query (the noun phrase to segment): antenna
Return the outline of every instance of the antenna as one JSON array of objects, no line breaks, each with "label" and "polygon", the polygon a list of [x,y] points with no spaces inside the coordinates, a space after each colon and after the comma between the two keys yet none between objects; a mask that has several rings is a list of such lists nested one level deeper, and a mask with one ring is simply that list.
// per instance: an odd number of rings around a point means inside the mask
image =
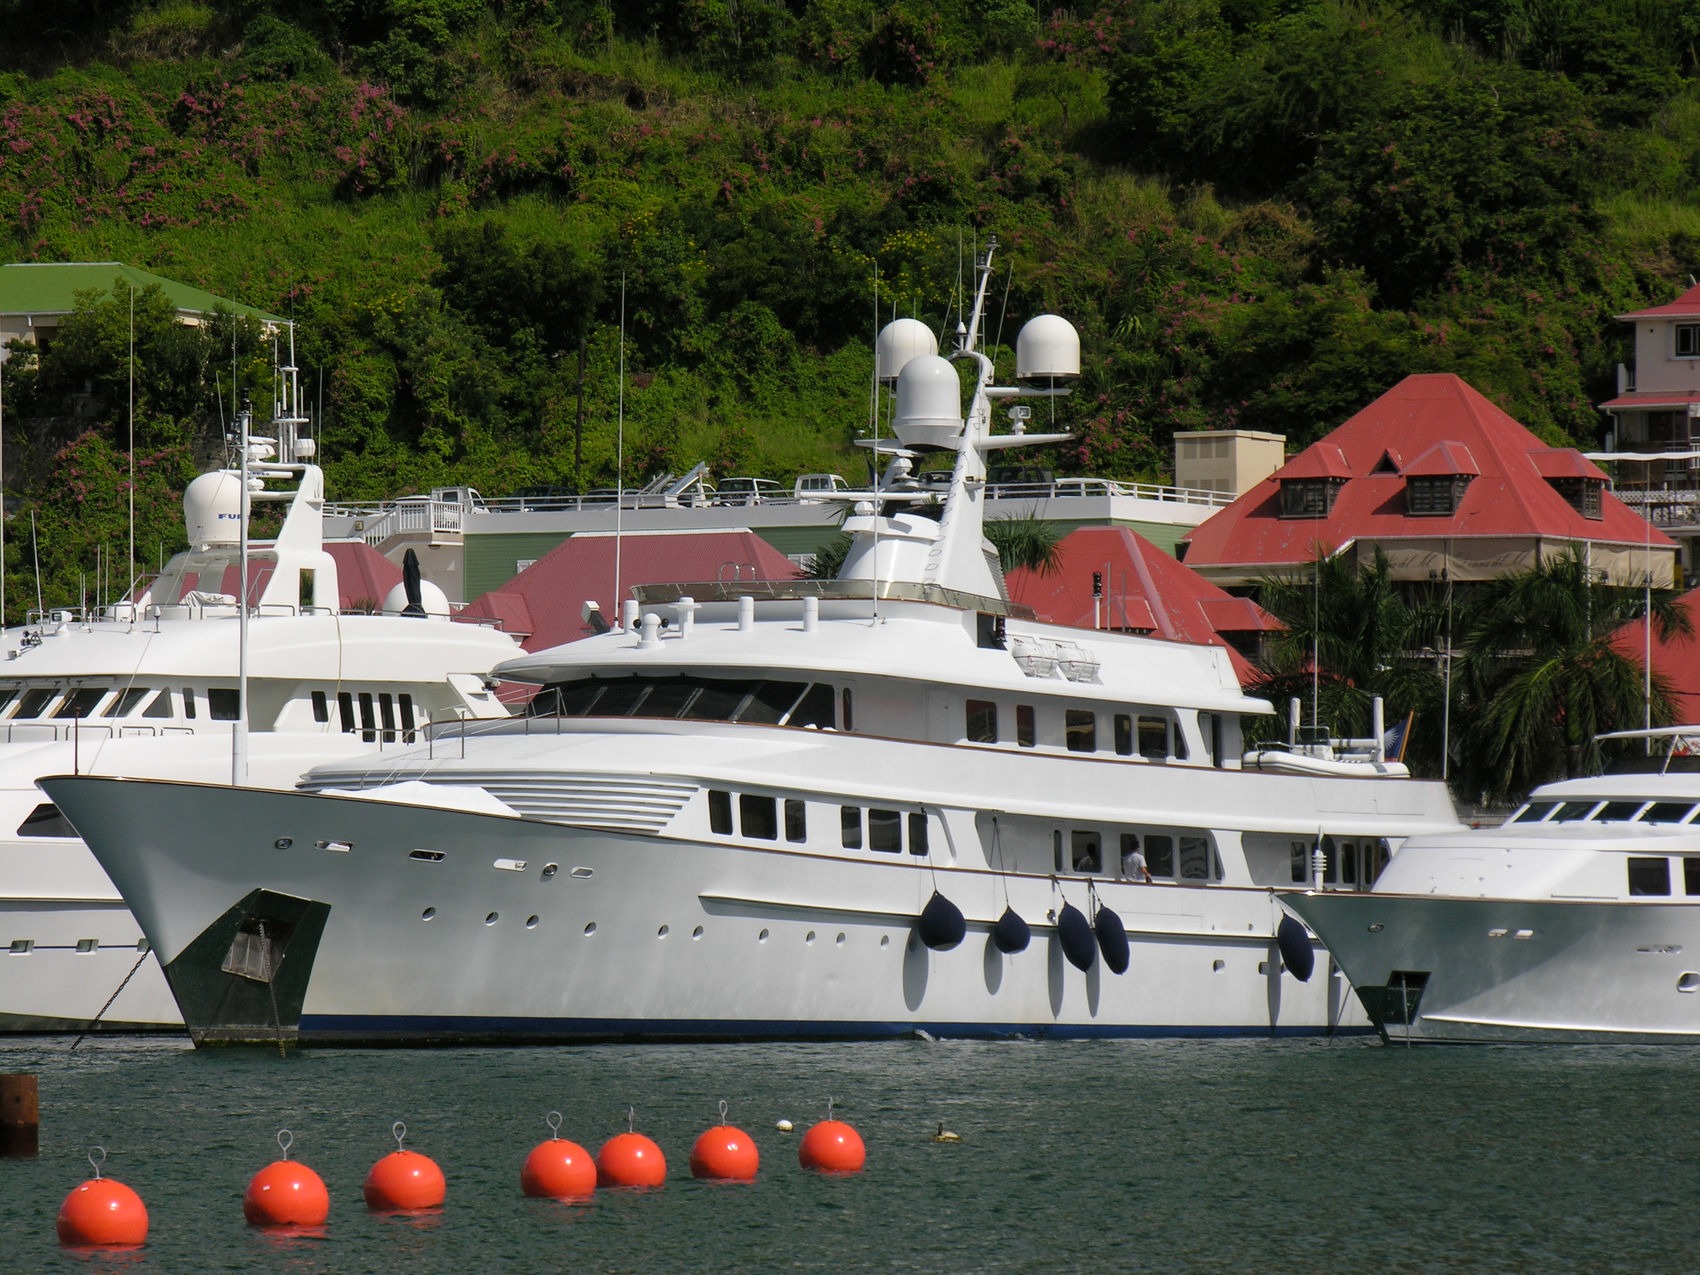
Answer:
[{"label": "antenna", "polygon": [[624,615],[620,585],[624,490],[623,485],[623,421],[624,399],[624,354],[626,307],[626,277],[622,271],[620,300],[617,432],[615,545],[613,601],[618,613]]},{"label": "antenna", "polygon": [[244,786],[247,779],[247,677],[249,586],[249,523],[252,505],[249,483],[249,441],[251,426],[251,402],[245,393],[241,410],[236,417],[240,450],[240,494],[238,539],[239,543],[238,656],[238,710],[232,733],[232,786]]},{"label": "antenna", "polygon": [[135,289],[132,281],[129,291],[129,413],[128,436],[129,470],[128,517],[128,566],[127,589],[133,587],[135,582],[135,405],[135,322],[134,311]]}]

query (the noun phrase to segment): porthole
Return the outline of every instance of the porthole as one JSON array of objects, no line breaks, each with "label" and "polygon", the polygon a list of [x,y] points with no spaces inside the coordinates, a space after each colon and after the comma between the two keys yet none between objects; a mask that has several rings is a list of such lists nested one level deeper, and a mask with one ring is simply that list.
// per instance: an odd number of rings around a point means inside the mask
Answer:
[{"label": "porthole", "polygon": [[279,837],[274,842],[274,848],[281,850],[289,849],[293,843],[292,838],[288,837]]},{"label": "porthole", "polygon": [[493,926],[499,921],[499,912],[492,911],[486,915],[484,922],[485,926]]},{"label": "porthole", "polygon": [[526,919],[525,926],[528,930],[535,929],[538,925],[540,920],[539,916],[533,914]]},{"label": "porthole", "polygon": [[1692,993],[1700,991],[1700,972],[1683,972],[1677,981],[1677,990],[1681,993]]},{"label": "porthole", "polygon": [[703,937],[704,929],[700,924],[692,930],[692,940],[695,941],[699,940]]},{"label": "porthole", "polygon": [[846,935],[842,932],[836,934],[835,945],[842,948],[846,942]]},{"label": "porthole", "polygon": [[1217,959],[1212,962],[1212,968],[1213,972],[1222,972],[1225,968],[1225,960]]},{"label": "porthole", "polygon": [[816,933],[811,930],[805,935],[805,945],[812,946],[816,939]]},{"label": "porthole", "polygon": [[433,906],[428,906],[421,912],[421,920],[428,921],[434,919],[437,909]]},{"label": "porthole", "polygon": [[658,928],[657,935],[658,939],[665,939],[670,934],[670,926],[663,924]]},{"label": "porthole", "polygon": [[596,932],[597,928],[596,923],[593,921],[586,924],[583,932],[586,937],[593,936]]},{"label": "porthole", "polygon": [[542,879],[547,880],[555,876],[558,871],[558,865],[554,863],[550,863],[545,865],[541,871],[541,875]]},{"label": "porthole", "polygon": [[882,935],[880,939],[879,945],[881,949],[885,949],[889,947],[890,943],[890,935]]},{"label": "porthole", "polygon": [[764,928],[758,933],[758,943],[765,943],[769,940],[770,933],[768,929]]}]

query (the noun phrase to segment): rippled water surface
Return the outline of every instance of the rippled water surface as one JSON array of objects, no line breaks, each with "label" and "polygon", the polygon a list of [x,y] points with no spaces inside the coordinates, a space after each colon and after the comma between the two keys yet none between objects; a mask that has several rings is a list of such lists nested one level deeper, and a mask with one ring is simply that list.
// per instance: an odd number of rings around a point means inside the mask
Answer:
[{"label": "rippled water surface", "polygon": [[[432,1272],[476,1270],[693,1271],[1324,1271],[1689,1271],[1700,1261],[1700,1142],[1695,1099],[1700,1053],[1680,1049],[1514,1048],[1402,1050],[1365,1041],[935,1042],[420,1051],[196,1052],[177,1041],[32,1039],[0,1043],[0,1071],[38,1075],[42,1128],[38,1157],[0,1161],[0,1270]],[[518,1170],[555,1109],[564,1134],[594,1152],[626,1124],[628,1107],[668,1157],[668,1183],[654,1192],[603,1191],[583,1206],[523,1199]],[[104,1172],[138,1190],[150,1210],[150,1238],[138,1252],[90,1257],[62,1252],[54,1234],[59,1202],[90,1173],[86,1155],[96,1143],[109,1150]],[[276,1157],[281,1127],[331,1191],[332,1216],[320,1236],[281,1240],[244,1224],[240,1199],[251,1175]],[[437,1159],[449,1180],[446,1207],[422,1218],[374,1217],[360,1196],[366,1170],[391,1149],[393,1121],[407,1122],[407,1146]],[[723,1101],[763,1154],[754,1184],[708,1185],[690,1179],[689,1148]],[[828,1178],[799,1170],[796,1143],[831,1098],[864,1138],[869,1162],[861,1175]],[[962,1136],[956,1144],[929,1141],[940,1121]]]}]

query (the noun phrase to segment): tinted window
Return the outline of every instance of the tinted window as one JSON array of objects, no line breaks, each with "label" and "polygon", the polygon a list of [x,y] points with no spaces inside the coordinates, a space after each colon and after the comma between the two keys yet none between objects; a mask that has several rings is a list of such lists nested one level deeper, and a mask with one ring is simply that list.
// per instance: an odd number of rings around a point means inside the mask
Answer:
[{"label": "tinted window", "polygon": [[1692,802],[1652,802],[1639,817],[1639,821],[1654,823],[1680,823],[1685,821],[1694,809]]},{"label": "tinted window", "polygon": [[1095,728],[1095,714],[1089,710],[1068,709],[1065,715],[1065,736],[1068,750],[1078,752],[1092,752],[1096,750]]},{"label": "tinted window", "polygon": [[1668,896],[1671,890],[1669,862],[1666,858],[1632,857],[1628,861],[1628,893],[1633,896]]},{"label": "tinted window", "polygon": [[107,692],[101,688],[80,688],[70,692],[56,710],[54,715],[58,718],[85,718],[91,715],[94,709]]},{"label": "tinted window", "polygon": [[786,841],[799,843],[807,840],[805,803],[798,799],[787,799],[784,804]]},{"label": "tinted window", "polygon": [[721,790],[709,790],[707,795],[711,831],[718,835],[731,835],[733,828],[731,800],[729,792]]},{"label": "tinted window", "polygon": [[216,688],[208,690],[207,695],[209,716],[214,720],[236,721],[239,714],[239,692],[235,689],[225,689]]},{"label": "tinted window", "polygon": [[815,683],[810,688],[786,719],[786,724],[799,727],[814,726],[818,728],[829,729],[833,726],[834,692],[832,687],[823,683]]},{"label": "tinted window", "polygon": [[1114,750],[1119,755],[1131,755],[1133,751],[1133,721],[1131,716],[1126,714],[1117,714],[1114,718]]},{"label": "tinted window", "polygon": [[773,797],[748,794],[741,794],[739,800],[740,824],[743,836],[768,840],[776,840],[778,835],[776,802]]},{"label": "tinted window", "polygon": [[1646,803],[1641,800],[1608,801],[1593,818],[1600,821],[1627,821],[1633,818]]},{"label": "tinted window", "polygon": [[912,855],[923,856],[928,853],[929,847],[927,819],[925,813],[915,812],[908,815],[909,839],[909,851]]},{"label": "tinted window", "polygon": [[1558,805],[1554,802],[1531,802],[1513,818],[1512,822],[1536,822],[1544,820]]},{"label": "tinted window", "polygon": [[1016,731],[1018,745],[1022,747],[1034,747],[1036,743],[1035,710],[1031,705],[1018,705],[1016,711]]},{"label": "tinted window", "polygon": [[1585,819],[1599,803],[1591,800],[1569,801],[1561,803],[1552,818],[1557,821],[1577,821]]},{"label": "tinted window", "polygon": [[859,807],[843,806],[841,810],[841,835],[843,847],[851,849],[859,849],[863,845],[861,811]]},{"label": "tinted window", "polygon": [[899,811],[873,809],[868,812],[868,834],[869,850],[894,853],[901,851],[902,830],[901,815]]},{"label": "tinted window", "polygon": [[997,707],[996,702],[970,699],[965,704],[965,731],[968,742],[985,743],[995,743],[998,738]]}]

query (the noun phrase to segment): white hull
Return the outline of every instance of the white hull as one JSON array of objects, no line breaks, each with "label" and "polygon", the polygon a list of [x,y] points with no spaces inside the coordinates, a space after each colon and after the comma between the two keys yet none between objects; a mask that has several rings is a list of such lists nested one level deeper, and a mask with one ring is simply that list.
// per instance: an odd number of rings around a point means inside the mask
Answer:
[{"label": "white hull", "polygon": [[[1700,1043],[1700,903],[1692,901],[1562,901],[1391,895],[1301,894],[1283,899],[1335,955],[1390,1043],[1536,1043],[1547,1042]],[[1401,990],[1407,990],[1408,1013],[1399,1011]]]},{"label": "white hull", "polygon": [[[103,804],[143,844],[110,868],[156,942],[199,1042],[289,1039],[305,1044],[664,1039],[1034,1035],[1219,1035],[1323,1032],[1367,1026],[1324,959],[1307,984],[1284,972],[1273,935],[1280,911],[1270,889],[1094,882],[1100,900],[1122,916],[1132,947],[1129,971],[1115,976],[1099,960],[1085,973],[1068,963],[1047,914],[1066,899],[1087,910],[1086,883],[968,867],[717,845],[334,797],[106,781]],[[291,935],[267,949],[273,984],[221,972],[241,917],[272,917],[270,934],[324,925],[315,949]],[[968,937],[952,951],[929,951],[916,936],[916,919],[935,886],[967,914]],[[1034,925],[1031,946],[1006,957],[988,935],[1007,901]],[[75,796],[98,779],[48,780],[102,845],[105,817]],[[328,906],[321,917],[300,921],[299,900]],[[172,820],[188,801],[199,816],[191,828]],[[409,857],[421,849],[444,857],[429,862]]]}]

